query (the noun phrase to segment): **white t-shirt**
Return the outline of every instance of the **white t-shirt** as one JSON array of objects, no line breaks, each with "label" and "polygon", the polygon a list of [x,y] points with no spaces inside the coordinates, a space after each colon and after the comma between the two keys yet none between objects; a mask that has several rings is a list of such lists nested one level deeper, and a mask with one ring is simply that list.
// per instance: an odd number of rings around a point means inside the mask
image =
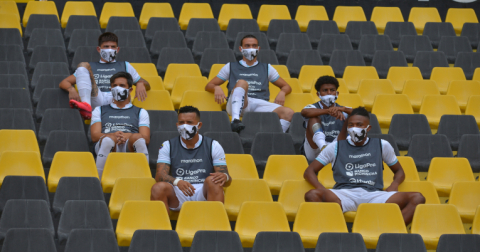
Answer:
[{"label": "white t-shirt", "polygon": [[[132,77],[134,83],[137,83],[140,79],[141,78],[138,73],[135,69],[130,63],[125,61],[126,67],[126,72],[130,74]],[[103,62],[102,60],[98,61],[103,64],[105,64],[108,62]],[[76,77],[76,71],[73,75]],[[115,62],[117,61],[112,61]]]},{"label": "white t-shirt", "polygon": [[[140,111],[139,116],[139,127],[144,126],[149,127],[150,123],[148,112],[142,108]],[[92,112],[91,125],[95,124],[93,123],[101,122],[101,106],[97,106]],[[112,108],[117,109],[127,109],[133,106],[131,103],[127,104],[124,108],[118,108],[116,104],[115,103],[111,103]]]},{"label": "white t-shirt", "polygon": [[[227,63],[219,72],[217,76],[219,78],[225,81],[229,80],[230,70],[230,63]],[[269,64],[268,65],[268,79],[270,82],[274,82],[277,81],[280,76],[279,75],[277,70]],[[255,62],[252,66],[248,66],[244,60],[240,60],[239,62],[242,66],[247,67],[252,67],[257,65],[258,63],[258,61]]]},{"label": "white t-shirt", "polygon": [[[222,146],[215,140],[213,140],[212,143],[212,153],[211,153],[213,161],[213,165],[216,166],[222,165],[226,165],[225,153]],[[169,141],[164,141],[159,151],[157,162],[158,163],[162,163],[171,164],[170,153],[170,145]],[[199,134],[199,139],[197,143],[195,144],[195,148],[199,146],[202,142],[203,136]],[[182,141],[180,141],[183,147],[187,148],[186,144]]]},{"label": "white t-shirt", "polygon": [[[338,145],[336,141],[332,143],[327,145],[321,152],[316,159],[318,161],[324,165],[330,163],[333,165],[336,159],[337,153],[337,147]],[[382,157],[384,162],[389,166],[395,165],[398,161],[393,148],[388,141],[381,139],[382,149]],[[348,143],[353,146],[355,144],[351,140],[347,138]],[[369,139],[368,137],[364,144],[364,145],[368,143]]]}]

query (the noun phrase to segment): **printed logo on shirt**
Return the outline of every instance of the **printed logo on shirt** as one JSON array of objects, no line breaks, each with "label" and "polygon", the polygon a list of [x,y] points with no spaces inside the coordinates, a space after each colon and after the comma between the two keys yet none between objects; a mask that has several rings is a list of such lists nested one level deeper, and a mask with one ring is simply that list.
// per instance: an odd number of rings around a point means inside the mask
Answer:
[{"label": "printed logo on shirt", "polygon": [[359,183],[368,184],[374,186],[375,184],[375,182],[371,180],[364,180],[360,179],[350,178],[349,181],[351,183]]},{"label": "printed logo on shirt", "polygon": [[176,174],[179,176],[183,176],[185,174],[185,170],[182,168],[177,168],[176,170]]},{"label": "printed logo on shirt", "polygon": [[96,70],[100,72],[103,71],[117,71],[116,68],[111,68],[109,69],[98,69]]},{"label": "printed logo on shirt", "polygon": [[324,132],[325,136],[337,137],[340,133],[340,131],[338,130],[334,130],[330,131],[326,131]]},{"label": "printed logo on shirt", "polygon": [[332,125],[336,123],[336,121],[324,122],[322,120],[322,125],[326,127]]},{"label": "printed logo on shirt", "polygon": [[130,116],[109,116],[109,118],[116,119],[130,119]]},{"label": "printed logo on shirt", "polygon": [[354,169],[354,165],[351,163],[347,163],[345,167],[346,170],[349,171],[353,170]]},{"label": "printed logo on shirt", "polygon": [[371,155],[371,153],[362,153],[364,154],[354,155],[349,155],[349,158],[357,158],[370,157]]},{"label": "printed logo on shirt", "polygon": [[187,159],[185,160],[181,160],[181,163],[200,163],[204,161],[201,159]]},{"label": "printed logo on shirt", "polygon": [[245,73],[241,73],[238,75],[243,76],[254,76],[258,77],[258,74],[256,73],[247,73],[249,74]]}]

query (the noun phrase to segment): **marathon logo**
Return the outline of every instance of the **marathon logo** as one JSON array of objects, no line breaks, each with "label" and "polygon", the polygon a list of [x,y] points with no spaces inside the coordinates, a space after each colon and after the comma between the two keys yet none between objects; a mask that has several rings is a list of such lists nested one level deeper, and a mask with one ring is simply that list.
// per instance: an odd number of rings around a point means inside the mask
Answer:
[{"label": "marathon logo", "polygon": [[181,163],[200,163],[204,161],[201,159],[188,159],[186,160],[181,160]]},{"label": "marathon logo", "polygon": [[354,155],[349,155],[349,158],[357,158],[370,157],[371,155],[371,153],[362,153],[364,154]]},{"label": "marathon logo", "polygon": [[109,69],[97,69],[97,71],[105,71],[103,72],[112,71],[116,71],[116,69],[115,68],[111,68]]},{"label": "marathon logo", "polygon": [[130,119],[130,116],[109,116],[109,118],[116,119]]},{"label": "marathon logo", "polygon": [[253,76],[258,77],[258,74],[254,73],[248,73],[250,74],[243,73],[238,74],[241,76]]}]

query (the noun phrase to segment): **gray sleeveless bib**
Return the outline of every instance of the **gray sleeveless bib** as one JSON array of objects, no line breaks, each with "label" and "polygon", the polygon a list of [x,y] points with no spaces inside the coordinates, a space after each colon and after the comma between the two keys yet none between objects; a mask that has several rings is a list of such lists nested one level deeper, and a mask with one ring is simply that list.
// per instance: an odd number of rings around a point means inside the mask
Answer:
[{"label": "gray sleeveless bib", "polygon": [[242,79],[248,82],[249,86],[248,93],[248,97],[266,100],[267,102],[270,98],[269,86],[268,73],[268,64],[259,62],[257,65],[250,67],[245,67],[238,62],[230,62],[230,74],[228,86],[227,86],[229,94],[231,94],[232,88],[236,85],[237,81]]},{"label": "gray sleeveless bib", "polygon": [[[337,118],[333,117],[328,114],[324,115],[320,116],[321,121],[322,129],[326,137],[326,142],[329,143],[333,142],[335,138],[339,135],[341,130],[343,126],[344,121],[336,119]],[[322,109],[322,108],[318,103],[312,104],[318,109]],[[342,107],[340,105],[336,104],[334,104],[338,107]]]},{"label": "gray sleeveless bib", "polygon": [[96,83],[101,92],[110,92],[110,80],[111,76],[118,72],[126,72],[126,62],[124,61],[118,61],[111,63],[89,62]]},{"label": "gray sleeveless bib", "polygon": [[125,133],[139,133],[139,116],[141,109],[135,106],[133,106],[127,109],[116,109],[111,107],[111,105],[105,105],[101,107],[101,113],[102,133],[112,133],[117,131],[121,131]]}]

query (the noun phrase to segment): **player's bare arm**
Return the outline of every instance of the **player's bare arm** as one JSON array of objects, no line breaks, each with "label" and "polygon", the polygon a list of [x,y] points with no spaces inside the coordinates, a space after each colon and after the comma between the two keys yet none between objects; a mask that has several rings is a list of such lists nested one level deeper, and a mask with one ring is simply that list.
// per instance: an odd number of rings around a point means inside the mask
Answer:
[{"label": "player's bare arm", "polygon": [[147,93],[145,93],[151,89],[149,82],[142,78],[139,79],[134,85],[136,86],[135,97],[133,98],[138,98],[138,100],[144,102],[147,97]]},{"label": "player's bare arm", "polygon": [[175,178],[169,175],[170,173],[170,165],[166,163],[158,163],[156,169],[156,174],[155,178],[156,182],[164,182],[173,183],[175,179]]},{"label": "player's bare arm", "polygon": [[209,92],[214,93],[215,97],[215,101],[220,104],[223,104],[226,100],[226,95],[220,86],[221,85],[226,82],[216,76],[205,86],[205,90]]},{"label": "player's bare arm", "polygon": [[[214,183],[219,184],[224,187],[228,187],[231,183],[232,179],[228,172],[227,166],[225,165],[221,165],[217,166],[214,166],[215,173],[211,173],[210,175],[214,177],[212,179]],[[227,180],[228,178],[228,182]]]},{"label": "player's bare arm", "polygon": [[280,77],[274,82],[273,83],[274,85],[280,88],[280,91],[276,97],[274,102],[278,104],[283,106],[285,101],[285,96],[291,93],[292,90],[289,84],[284,80]]},{"label": "player's bare arm", "polygon": [[390,168],[394,174],[394,179],[390,186],[385,190],[387,191],[398,191],[398,187],[405,179],[405,174],[400,162],[398,162],[391,166],[390,167]]},{"label": "player's bare arm", "polygon": [[323,169],[324,165],[317,160],[314,160],[308,167],[305,171],[304,173],[304,177],[306,181],[310,183],[316,189],[324,190],[326,189],[319,181],[317,177],[318,172],[322,169]]}]

